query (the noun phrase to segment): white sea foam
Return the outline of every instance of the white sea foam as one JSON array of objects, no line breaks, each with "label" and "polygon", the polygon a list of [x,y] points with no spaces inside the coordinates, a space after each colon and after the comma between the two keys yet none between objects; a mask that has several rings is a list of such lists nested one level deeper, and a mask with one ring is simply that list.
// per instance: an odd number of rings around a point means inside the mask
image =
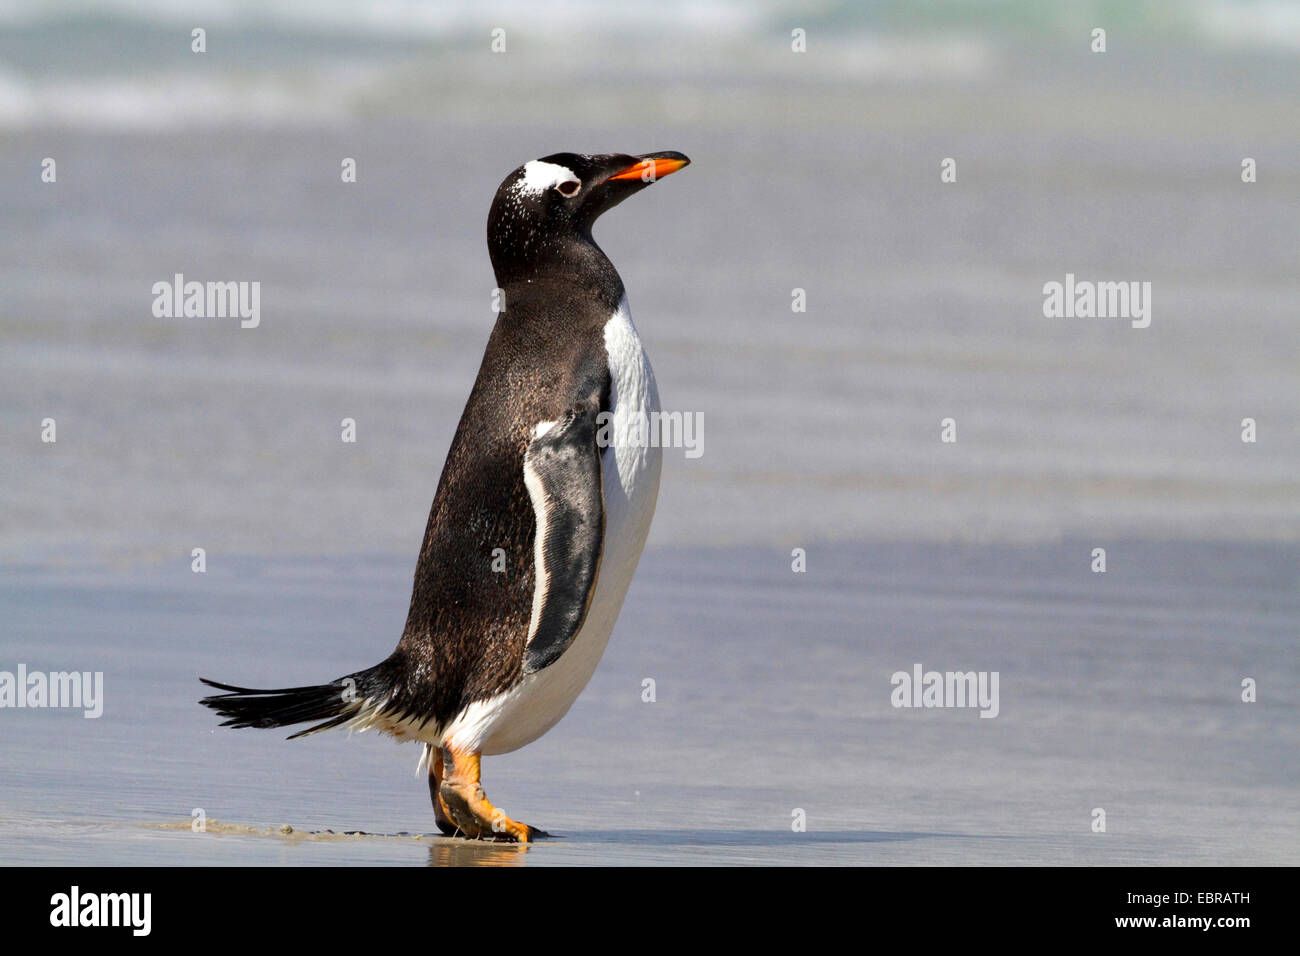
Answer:
[{"label": "white sea foam", "polygon": [[51,126],[96,129],[150,130],[225,125],[321,125],[343,121],[354,112],[355,101],[365,90],[371,74],[358,68],[334,70],[313,80],[265,74],[232,78],[179,76],[174,73],[142,76],[95,77],[31,77],[12,71],[0,71],[0,128]]}]

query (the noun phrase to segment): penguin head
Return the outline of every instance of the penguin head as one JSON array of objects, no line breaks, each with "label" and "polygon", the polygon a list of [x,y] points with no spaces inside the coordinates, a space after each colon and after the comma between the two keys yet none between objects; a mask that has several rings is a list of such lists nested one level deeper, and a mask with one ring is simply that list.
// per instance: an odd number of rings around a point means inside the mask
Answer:
[{"label": "penguin head", "polygon": [[654,182],[688,165],[690,160],[680,152],[666,151],[641,155],[557,153],[522,165],[503,180],[491,207],[488,223],[488,245],[494,268],[499,274],[543,266],[548,257],[560,256],[575,243],[592,246],[591,227],[602,213]]}]

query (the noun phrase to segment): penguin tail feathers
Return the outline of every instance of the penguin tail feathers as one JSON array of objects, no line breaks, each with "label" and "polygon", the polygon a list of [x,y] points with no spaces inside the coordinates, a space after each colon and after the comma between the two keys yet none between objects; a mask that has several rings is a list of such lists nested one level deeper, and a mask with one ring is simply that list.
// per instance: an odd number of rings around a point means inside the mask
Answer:
[{"label": "penguin tail feathers", "polygon": [[293,734],[287,739],[292,739],[336,727],[355,718],[363,708],[366,701],[384,693],[387,685],[381,675],[380,666],[376,666],[321,685],[271,689],[246,688],[200,678],[202,683],[225,692],[203,698],[198,702],[225,718],[220,726],[270,728],[291,726],[302,723],[317,722],[312,726]]}]

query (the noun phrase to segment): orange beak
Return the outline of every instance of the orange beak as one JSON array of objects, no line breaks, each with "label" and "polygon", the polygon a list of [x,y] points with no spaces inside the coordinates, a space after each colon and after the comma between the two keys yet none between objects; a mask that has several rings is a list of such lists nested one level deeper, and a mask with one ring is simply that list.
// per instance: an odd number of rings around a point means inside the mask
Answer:
[{"label": "orange beak", "polygon": [[662,158],[647,158],[609,177],[609,180],[627,180],[642,179],[646,181],[652,181],[677,171],[687,165],[686,161],[680,159]]}]

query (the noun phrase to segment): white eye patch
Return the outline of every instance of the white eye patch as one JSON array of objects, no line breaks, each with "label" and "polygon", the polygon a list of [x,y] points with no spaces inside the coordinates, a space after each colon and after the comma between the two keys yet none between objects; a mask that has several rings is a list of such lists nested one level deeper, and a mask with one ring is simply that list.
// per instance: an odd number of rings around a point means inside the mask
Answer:
[{"label": "white eye patch", "polygon": [[516,189],[524,193],[539,194],[548,189],[567,183],[581,184],[577,176],[568,168],[560,165],[536,160],[525,163],[523,177],[516,183]]}]

